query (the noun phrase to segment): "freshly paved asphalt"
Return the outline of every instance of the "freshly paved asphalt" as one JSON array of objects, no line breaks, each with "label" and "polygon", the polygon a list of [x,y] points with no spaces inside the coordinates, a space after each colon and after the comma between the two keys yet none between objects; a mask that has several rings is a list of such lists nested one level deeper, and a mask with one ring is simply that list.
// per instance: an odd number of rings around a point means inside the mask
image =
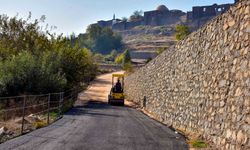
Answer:
[{"label": "freshly paved asphalt", "polygon": [[89,101],[88,102],[80,103],[66,114],[58,121],[44,128],[39,129],[30,133],[8,141],[0,145],[0,150],[183,150],[188,149],[188,147],[183,136],[177,134],[166,126],[148,117],[136,109],[124,106],[113,106],[109,105],[105,102]]}]

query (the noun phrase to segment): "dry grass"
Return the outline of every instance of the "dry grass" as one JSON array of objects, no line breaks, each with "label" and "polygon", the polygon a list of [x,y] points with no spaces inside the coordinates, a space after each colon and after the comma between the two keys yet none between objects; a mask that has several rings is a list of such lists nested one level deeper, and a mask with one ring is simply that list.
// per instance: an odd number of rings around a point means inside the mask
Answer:
[{"label": "dry grass", "polygon": [[33,125],[36,129],[38,129],[46,126],[47,124],[47,122],[43,121],[36,121],[38,122],[34,122]]},{"label": "dry grass", "polygon": [[21,126],[21,124],[19,120],[21,120],[21,118],[17,118],[15,119],[11,119],[7,121],[1,122],[0,123],[0,127],[7,127],[8,129],[9,130],[16,133],[16,132],[20,132]]}]

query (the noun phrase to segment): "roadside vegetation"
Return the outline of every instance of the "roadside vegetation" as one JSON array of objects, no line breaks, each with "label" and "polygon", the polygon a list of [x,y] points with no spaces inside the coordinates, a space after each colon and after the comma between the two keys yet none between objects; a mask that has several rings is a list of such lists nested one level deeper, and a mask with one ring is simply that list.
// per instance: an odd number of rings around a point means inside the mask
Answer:
[{"label": "roadside vegetation", "polygon": [[159,55],[165,51],[168,47],[160,47],[162,48],[158,48],[156,51],[157,55]]},{"label": "roadside vegetation", "polygon": [[123,69],[128,72],[133,72],[133,68],[131,60],[131,56],[130,55],[129,50],[125,50],[125,51],[116,57],[115,62],[117,64],[118,64],[122,65]]},{"label": "roadside vegetation", "polygon": [[178,40],[179,41],[183,39],[188,35],[191,33],[191,32],[188,26],[182,25],[177,25],[175,31],[176,29],[176,36],[175,34],[176,40]]},{"label": "roadside vegetation", "polygon": [[199,139],[195,139],[193,140],[192,140],[188,143],[190,144],[192,148],[207,148],[209,145],[205,142]]},{"label": "roadside vegetation", "polygon": [[95,77],[96,73],[97,67],[94,63],[93,53],[89,49],[76,44],[72,44],[72,37],[64,37],[61,35],[57,36],[50,30],[39,25],[45,21],[45,16],[43,16],[39,19],[32,21],[31,15],[26,19],[15,17],[9,17],[5,15],[0,15],[0,96],[12,96],[26,94],[37,94],[62,91],[78,86],[91,80]]}]

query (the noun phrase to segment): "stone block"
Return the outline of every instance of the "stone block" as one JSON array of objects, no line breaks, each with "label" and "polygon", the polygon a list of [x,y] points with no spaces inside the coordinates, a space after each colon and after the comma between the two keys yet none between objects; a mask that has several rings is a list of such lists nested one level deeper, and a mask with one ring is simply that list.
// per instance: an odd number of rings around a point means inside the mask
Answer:
[{"label": "stone block", "polygon": [[242,91],[240,87],[238,87],[235,92],[235,96],[240,96],[242,93]]}]

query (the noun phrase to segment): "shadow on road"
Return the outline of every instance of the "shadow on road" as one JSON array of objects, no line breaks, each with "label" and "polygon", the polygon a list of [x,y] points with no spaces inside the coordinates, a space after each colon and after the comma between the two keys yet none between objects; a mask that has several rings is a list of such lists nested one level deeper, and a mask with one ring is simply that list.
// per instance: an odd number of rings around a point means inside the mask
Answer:
[{"label": "shadow on road", "polygon": [[116,117],[121,117],[118,115],[104,113],[100,111],[95,111],[97,110],[110,109],[114,110],[115,109],[121,109],[121,107],[127,107],[125,106],[113,105],[109,105],[109,104],[105,102],[95,101],[87,101],[86,103],[81,106],[76,106],[74,107],[63,116],[77,116],[75,115],[84,116],[94,116],[92,117],[99,116]]}]

